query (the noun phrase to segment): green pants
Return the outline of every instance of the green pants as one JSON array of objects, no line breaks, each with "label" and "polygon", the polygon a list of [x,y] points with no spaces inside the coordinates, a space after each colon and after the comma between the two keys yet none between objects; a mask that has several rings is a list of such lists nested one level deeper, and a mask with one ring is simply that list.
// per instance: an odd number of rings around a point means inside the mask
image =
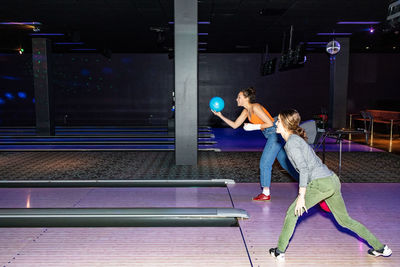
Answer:
[{"label": "green pants", "polygon": [[[336,220],[341,226],[349,229],[365,240],[376,250],[382,249],[384,246],[364,225],[353,219],[348,215],[344,201],[341,194],[341,185],[338,177],[334,174],[333,176],[312,180],[307,187],[305,197],[305,204],[308,210],[309,209],[323,200],[326,202]],[[299,217],[294,214],[297,198],[288,209],[281,234],[278,243],[278,249],[283,252],[286,250],[290,239],[293,234],[298,218]]]}]

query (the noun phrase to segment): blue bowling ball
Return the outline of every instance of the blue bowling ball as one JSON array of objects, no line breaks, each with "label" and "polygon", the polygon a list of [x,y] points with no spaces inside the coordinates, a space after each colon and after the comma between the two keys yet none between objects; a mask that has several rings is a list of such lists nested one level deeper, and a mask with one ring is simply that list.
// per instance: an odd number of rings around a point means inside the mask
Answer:
[{"label": "blue bowling ball", "polygon": [[224,107],[224,100],[220,97],[214,97],[210,100],[209,104],[210,108],[215,111],[218,112],[222,111]]}]

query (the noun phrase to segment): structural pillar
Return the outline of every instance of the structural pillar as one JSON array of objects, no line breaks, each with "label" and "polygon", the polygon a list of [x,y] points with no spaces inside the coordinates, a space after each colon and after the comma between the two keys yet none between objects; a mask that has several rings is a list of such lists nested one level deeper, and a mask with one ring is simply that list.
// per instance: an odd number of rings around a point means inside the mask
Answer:
[{"label": "structural pillar", "polygon": [[349,67],[350,43],[350,38],[338,38],[336,39],[340,44],[340,52],[330,58],[330,82],[329,99],[329,103],[328,126],[332,128],[346,128],[347,108],[348,77]]},{"label": "structural pillar", "polygon": [[51,44],[50,40],[46,38],[33,38],[32,43],[33,76],[34,83],[35,101],[36,123],[36,134],[42,136],[51,136],[55,135],[55,126],[53,92],[50,71],[51,70],[50,66]]},{"label": "structural pillar", "polygon": [[174,26],[175,28],[174,35],[175,90],[175,102],[176,106],[175,113],[175,153],[176,165],[197,165],[198,133],[198,29],[197,0],[174,0]]}]

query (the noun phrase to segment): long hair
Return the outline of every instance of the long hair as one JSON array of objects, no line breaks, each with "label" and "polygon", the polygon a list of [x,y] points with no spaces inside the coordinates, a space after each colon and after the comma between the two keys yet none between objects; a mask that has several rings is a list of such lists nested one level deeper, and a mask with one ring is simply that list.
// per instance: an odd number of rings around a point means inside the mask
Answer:
[{"label": "long hair", "polygon": [[249,102],[252,103],[254,103],[256,98],[256,91],[253,87],[249,87],[240,91],[241,92],[242,92],[244,97],[249,98]]},{"label": "long hair", "polygon": [[290,110],[285,110],[280,112],[279,115],[280,121],[283,125],[285,129],[286,129],[292,133],[296,134],[303,138],[306,142],[308,138],[304,129],[299,126],[301,119],[300,115],[297,110],[293,109],[288,109]]}]

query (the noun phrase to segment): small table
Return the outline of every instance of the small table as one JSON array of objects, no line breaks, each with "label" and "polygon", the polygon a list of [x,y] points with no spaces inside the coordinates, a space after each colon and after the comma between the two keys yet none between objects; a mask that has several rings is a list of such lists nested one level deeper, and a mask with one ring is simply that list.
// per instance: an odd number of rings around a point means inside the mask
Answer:
[{"label": "small table", "polygon": [[323,153],[322,160],[324,164],[325,162],[325,141],[326,137],[332,137],[336,139],[339,143],[339,159],[338,174],[339,178],[341,174],[342,151],[342,142],[345,135],[356,134],[365,134],[365,130],[358,130],[342,128],[340,129],[329,129],[325,131],[322,138],[323,138],[322,142],[323,146]]}]

